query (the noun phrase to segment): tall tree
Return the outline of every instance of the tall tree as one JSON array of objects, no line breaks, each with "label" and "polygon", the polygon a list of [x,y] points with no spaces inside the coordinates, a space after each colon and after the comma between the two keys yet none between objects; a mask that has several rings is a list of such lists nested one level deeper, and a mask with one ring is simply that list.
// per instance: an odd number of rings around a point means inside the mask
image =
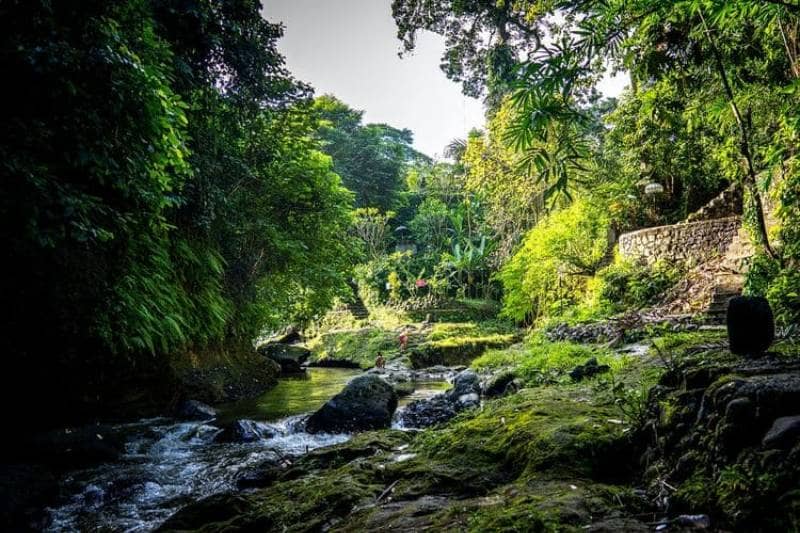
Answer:
[{"label": "tall tree", "polygon": [[[115,393],[122,380],[160,376],[173,361],[200,361],[208,354],[252,349],[251,341],[263,326],[294,319],[306,319],[323,310],[344,284],[349,255],[347,236],[352,199],[312,135],[318,126],[311,112],[310,90],[291,78],[275,45],[283,30],[261,18],[259,1],[130,0],[115,2],[58,3],[9,1],[0,5],[0,66],[15,77],[10,101],[2,107],[0,213],[12,273],[0,281],[6,302],[2,316],[9,329],[3,340],[5,351],[20,366],[5,394],[29,387],[58,399],[45,414],[74,416],[84,400],[104,407],[103,393]],[[46,326],[45,336],[29,333]]]},{"label": "tall tree", "polygon": [[402,41],[404,52],[415,50],[418,31],[425,30],[441,35],[445,38],[445,51],[441,61],[441,68],[450,79],[462,83],[464,94],[475,97],[486,96],[490,110],[495,109],[509,89],[509,85],[515,78],[515,66],[538,47],[545,31],[537,22],[538,15],[549,2],[539,2],[524,0],[508,1],[486,0],[394,0],[392,4],[393,15],[398,28],[398,38]]},{"label": "tall tree", "polygon": [[323,143],[323,150],[332,157],[335,170],[342,178],[344,184],[356,194],[357,207],[375,207],[387,212],[394,207],[408,166],[417,161],[424,161],[428,158],[412,148],[413,136],[408,129],[401,130],[384,124],[362,124],[363,111],[354,110],[334,97],[326,95],[315,99],[314,110],[322,120],[318,135]]}]

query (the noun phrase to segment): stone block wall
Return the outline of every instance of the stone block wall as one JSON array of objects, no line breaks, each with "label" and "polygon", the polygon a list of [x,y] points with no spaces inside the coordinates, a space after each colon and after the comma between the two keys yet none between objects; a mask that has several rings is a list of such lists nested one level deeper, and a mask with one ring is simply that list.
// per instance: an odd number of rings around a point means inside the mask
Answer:
[{"label": "stone block wall", "polygon": [[741,217],[733,216],[718,219],[684,223],[674,225],[653,227],[622,234],[619,239],[619,252],[622,257],[631,260],[651,264],[659,260],[684,263],[690,262],[699,263],[725,253],[741,227]]}]

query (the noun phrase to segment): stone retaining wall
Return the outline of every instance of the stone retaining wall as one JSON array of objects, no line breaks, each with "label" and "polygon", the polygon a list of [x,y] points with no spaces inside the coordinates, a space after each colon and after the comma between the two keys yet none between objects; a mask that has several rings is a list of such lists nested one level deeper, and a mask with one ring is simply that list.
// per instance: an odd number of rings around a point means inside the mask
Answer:
[{"label": "stone retaining wall", "polygon": [[619,239],[619,251],[621,256],[627,259],[651,264],[660,259],[668,261],[685,263],[689,262],[698,263],[725,253],[741,226],[741,217],[733,216],[725,218],[665,226],[659,226],[622,234]]}]

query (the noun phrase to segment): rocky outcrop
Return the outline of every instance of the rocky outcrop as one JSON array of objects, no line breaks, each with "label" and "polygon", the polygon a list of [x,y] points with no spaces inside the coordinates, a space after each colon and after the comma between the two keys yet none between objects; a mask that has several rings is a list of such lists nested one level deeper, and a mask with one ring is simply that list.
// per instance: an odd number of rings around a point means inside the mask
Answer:
[{"label": "rocky outcrop", "polygon": [[294,344],[290,344],[275,342],[271,342],[258,347],[259,353],[280,365],[282,373],[287,374],[299,373],[303,371],[302,366],[308,359],[311,355],[311,351],[305,347]]},{"label": "rocky outcrop", "polygon": [[426,400],[419,400],[408,404],[399,414],[399,421],[403,427],[412,428],[423,428],[446,422],[457,415],[460,411],[480,405],[481,388],[478,376],[471,370],[464,370],[455,377],[452,389]]},{"label": "rocky outcrop", "polygon": [[352,380],[343,391],[336,395],[321,408],[309,417],[306,423],[306,430],[311,433],[323,432],[330,433],[337,433],[386,428],[390,426],[392,417],[397,407],[397,396],[394,387],[376,375],[363,375]]},{"label": "rocky outcrop", "polygon": [[755,360],[715,363],[703,362],[668,372],[651,392],[649,403],[652,417],[644,432],[650,443],[642,461],[654,497],[668,503],[672,512],[708,512],[721,527],[738,531],[781,531],[796,523],[800,499],[796,489],[800,484],[800,373],[797,362],[763,358]]}]

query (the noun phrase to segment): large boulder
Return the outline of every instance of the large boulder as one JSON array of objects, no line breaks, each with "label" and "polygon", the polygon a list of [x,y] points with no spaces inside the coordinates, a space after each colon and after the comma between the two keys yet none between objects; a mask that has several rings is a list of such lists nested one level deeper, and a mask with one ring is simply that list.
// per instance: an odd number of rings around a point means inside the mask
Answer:
[{"label": "large boulder", "polygon": [[484,386],[483,393],[486,398],[494,398],[502,396],[506,393],[509,384],[514,381],[515,375],[513,371],[504,371],[494,375],[488,379]]},{"label": "large boulder", "polygon": [[298,373],[303,371],[302,366],[308,359],[311,355],[311,351],[304,347],[292,344],[288,344],[276,342],[270,342],[259,347],[258,352],[279,364],[281,368],[281,373]]},{"label": "large boulder", "polygon": [[800,416],[788,416],[776,419],[762,440],[762,445],[766,448],[790,448],[800,440]]},{"label": "large boulder", "polygon": [[375,375],[368,374],[357,377],[348,384],[345,389],[330,400],[321,408],[309,417],[306,424],[306,430],[311,433],[324,432],[336,433],[368,430],[386,428],[390,426],[392,417],[397,405],[397,395],[393,387],[381,378]]},{"label": "large boulder", "polygon": [[740,355],[753,357],[762,355],[773,342],[775,334],[774,317],[768,301],[762,297],[755,297],[742,296],[733,298],[728,302],[727,317],[727,329],[731,352]]},{"label": "large boulder", "polygon": [[453,382],[453,387],[448,392],[449,395],[456,398],[466,395],[470,395],[475,394],[480,395],[481,391],[480,382],[478,375],[474,371],[467,369],[456,375]]}]

